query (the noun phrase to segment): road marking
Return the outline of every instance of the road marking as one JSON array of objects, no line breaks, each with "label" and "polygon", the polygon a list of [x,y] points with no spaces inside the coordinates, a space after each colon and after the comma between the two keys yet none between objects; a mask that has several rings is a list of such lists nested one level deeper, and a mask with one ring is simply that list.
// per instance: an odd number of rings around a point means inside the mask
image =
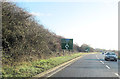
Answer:
[{"label": "road marking", "polygon": [[96,54],[96,58],[99,59],[97,55]]},{"label": "road marking", "polygon": [[61,68],[49,75],[46,77],[50,77],[63,69],[68,66],[74,62],[76,62],[74,61],[70,63],[69,63],[65,66]]},{"label": "road marking", "polygon": [[[104,65],[109,69],[111,68],[107,65]],[[100,60],[101,63],[104,64],[106,64],[104,62]],[[99,59],[97,55],[96,54],[97,59]]]},{"label": "road marking", "polygon": [[103,64],[105,63],[103,61],[99,61]]},{"label": "road marking", "polygon": [[107,68],[110,69],[110,67],[106,65]]},{"label": "road marking", "polygon": [[119,74],[118,73],[114,73],[114,74],[120,78]]},{"label": "road marking", "polygon": [[[100,60],[101,63],[104,64],[104,62]],[[97,55],[96,54],[97,59],[99,59]]]},{"label": "road marking", "polygon": [[54,72],[48,76],[46,77],[50,77],[63,69],[73,63],[70,63],[65,66],[61,68],[55,72]]}]

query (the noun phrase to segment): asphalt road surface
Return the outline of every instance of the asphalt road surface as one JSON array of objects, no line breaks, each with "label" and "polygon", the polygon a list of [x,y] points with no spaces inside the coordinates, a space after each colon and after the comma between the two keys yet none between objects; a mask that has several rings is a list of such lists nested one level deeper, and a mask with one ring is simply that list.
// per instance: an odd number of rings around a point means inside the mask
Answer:
[{"label": "asphalt road surface", "polygon": [[75,62],[63,69],[62,70],[51,75],[51,77],[119,77],[118,72],[118,62],[112,61],[105,61],[104,59],[104,55],[100,54],[91,54],[87,55],[81,58]]}]

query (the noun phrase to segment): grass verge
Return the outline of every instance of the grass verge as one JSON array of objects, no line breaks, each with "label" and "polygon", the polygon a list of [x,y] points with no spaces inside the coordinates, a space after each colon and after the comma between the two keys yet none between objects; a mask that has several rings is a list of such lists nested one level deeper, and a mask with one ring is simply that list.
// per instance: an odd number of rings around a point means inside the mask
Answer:
[{"label": "grass verge", "polygon": [[31,77],[36,75],[47,70],[56,66],[72,59],[85,54],[89,54],[87,53],[77,53],[73,54],[64,56],[56,57],[48,59],[44,59],[31,62],[28,63],[28,62],[23,65],[11,67],[12,66],[4,66],[2,69],[2,76],[5,77]]}]

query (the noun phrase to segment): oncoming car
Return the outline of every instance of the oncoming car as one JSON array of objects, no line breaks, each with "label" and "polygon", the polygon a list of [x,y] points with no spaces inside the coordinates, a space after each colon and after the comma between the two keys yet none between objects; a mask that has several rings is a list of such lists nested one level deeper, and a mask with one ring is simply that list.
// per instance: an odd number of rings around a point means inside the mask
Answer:
[{"label": "oncoming car", "polygon": [[107,52],[105,55],[105,59],[106,61],[111,60],[117,61],[117,55],[113,52]]}]

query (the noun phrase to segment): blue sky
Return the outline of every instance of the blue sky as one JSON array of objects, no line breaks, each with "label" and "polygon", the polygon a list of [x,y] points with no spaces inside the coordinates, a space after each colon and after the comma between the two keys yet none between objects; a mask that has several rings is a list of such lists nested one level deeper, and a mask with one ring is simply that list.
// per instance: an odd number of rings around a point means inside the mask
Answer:
[{"label": "blue sky", "polygon": [[17,5],[21,7],[26,9],[29,12],[34,15],[37,21],[41,24],[45,26],[45,28],[49,29],[50,31],[54,32],[58,35],[65,36],[63,37],[69,38],[73,38],[74,42],[75,43],[79,45],[79,46],[85,43],[95,48],[115,49],[118,49],[118,13],[117,2],[113,1],[109,2],[110,1],[102,2],[97,1],[93,2],[86,2],[82,1],[84,2],[17,2]]}]

